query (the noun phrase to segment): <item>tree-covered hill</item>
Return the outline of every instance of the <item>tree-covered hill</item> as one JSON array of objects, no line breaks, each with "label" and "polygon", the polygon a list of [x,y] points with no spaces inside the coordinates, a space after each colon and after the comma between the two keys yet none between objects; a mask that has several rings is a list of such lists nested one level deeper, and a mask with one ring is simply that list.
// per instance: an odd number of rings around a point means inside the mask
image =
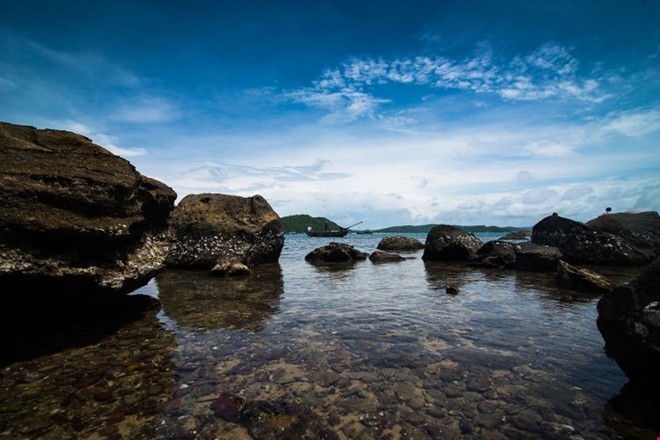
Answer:
[{"label": "tree-covered hill", "polygon": [[298,215],[294,215],[282,217],[281,220],[285,233],[304,233],[309,226],[316,230],[323,230],[326,223],[329,229],[333,230],[341,228],[340,226],[324,217],[314,217],[304,214],[300,214]]}]

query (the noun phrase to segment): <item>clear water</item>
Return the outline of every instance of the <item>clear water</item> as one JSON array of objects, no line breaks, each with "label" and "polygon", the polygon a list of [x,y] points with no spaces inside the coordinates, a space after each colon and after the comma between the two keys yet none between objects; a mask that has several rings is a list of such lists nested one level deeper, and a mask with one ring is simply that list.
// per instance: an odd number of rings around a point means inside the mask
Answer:
[{"label": "clear water", "polygon": [[[602,338],[596,327],[596,297],[557,289],[552,274],[473,269],[461,264],[422,261],[421,251],[407,255],[415,258],[396,263],[374,264],[368,261],[336,266],[316,266],[303,261],[308,252],[331,241],[346,242],[365,252],[373,252],[384,235],[352,235],[337,240],[288,234],[279,263],[259,266],[250,277],[235,279],[212,278],[203,273],[168,270],[134,293],[158,297],[163,307],[93,344],[10,365],[0,371],[0,438],[213,438],[226,439],[325,438],[329,439],[560,438],[654,438],[660,433],[644,414],[655,412],[654,404],[625,395],[626,376],[604,352]],[[601,269],[616,282],[629,281],[639,269]],[[444,288],[449,282],[460,287],[458,295],[447,295]],[[498,234],[481,234],[482,241],[497,238]],[[424,241],[425,234],[408,234]]]}]

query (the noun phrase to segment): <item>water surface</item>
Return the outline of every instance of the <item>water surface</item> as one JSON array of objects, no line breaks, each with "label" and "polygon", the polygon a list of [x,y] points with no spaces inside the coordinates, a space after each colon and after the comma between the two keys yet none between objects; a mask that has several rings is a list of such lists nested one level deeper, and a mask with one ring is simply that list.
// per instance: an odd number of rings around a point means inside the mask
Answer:
[{"label": "water surface", "polygon": [[[198,272],[166,271],[136,293],[158,297],[163,307],[95,343],[7,366],[1,373],[0,438],[235,438],[239,439],[310,438],[346,439],[539,438],[656,438],[658,427],[640,416],[625,393],[626,376],[604,352],[602,338],[596,327],[596,297],[558,289],[551,274],[475,269],[457,263],[423,262],[421,251],[407,255],[415,258],[396,263],[374,264],[368,261],[345,265],[313,265],[304,261],[304,254],[333,240],[350,243],[363,252],[373,252],[384,235],[351,235],[341,239],[310,238],[304,235],[287,235],[279,263],[260,266],[248,278],[213,278]],[[615,281],[626,282],[640,269],[601,269]],[[457,295],[445,294],[448,282],[460,287]],[[641,413],[655,411],[644,402]]]}]

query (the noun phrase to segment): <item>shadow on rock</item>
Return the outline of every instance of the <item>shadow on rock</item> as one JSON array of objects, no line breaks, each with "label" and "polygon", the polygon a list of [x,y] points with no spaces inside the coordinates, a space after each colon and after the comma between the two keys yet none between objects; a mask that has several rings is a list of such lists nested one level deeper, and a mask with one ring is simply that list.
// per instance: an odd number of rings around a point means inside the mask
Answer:
[{"label": "shadow on rock", "polygon": [[239,329],[255,332],[262,330],[265,323],[271,316],[278,312],[278,304],[284,289],[281,267],[276,262],[257,266],[250,276],[238,278],[213,277],[201,271],[167,270],[156,276],[156,282],[165,314],[180,326],[192,329],[209,330],[222,328]]},{"label": "shadow on rock", "polygon": [[95,343],[126,325],[143,318],[146,312],[160,309],[160,303],[155,299],[145,295],[108,294],[91,296],[81,295],[61,296],[53,297],[23,292],[19,295],[3,298],[0,315],[0,367],[16,361],[30,359],[74,347],[80,347]]},{"label": "shadow on rock", "polygon": [[626,383],[618,394],[610,399],[602,411],[603,418],[608,428],[622,438],[638,439],[655,438],[660,432],[660,420],[658,416],[660,412],[660,389],[642,384]]}]

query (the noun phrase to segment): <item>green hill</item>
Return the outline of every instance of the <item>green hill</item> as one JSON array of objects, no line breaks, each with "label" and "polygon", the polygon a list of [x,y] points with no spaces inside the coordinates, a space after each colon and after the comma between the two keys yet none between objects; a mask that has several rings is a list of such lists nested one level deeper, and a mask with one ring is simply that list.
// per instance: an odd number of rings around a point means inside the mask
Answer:
[{"label": "green hill", "polygon": [[295,215],[282,217],[281,220],[285,233],[304,233],[309,226],[316,230],[323,230],[327,222],[327,224],[329,229],[339,229],[340,226],[324,217],[313,217],[303,214]]}]

